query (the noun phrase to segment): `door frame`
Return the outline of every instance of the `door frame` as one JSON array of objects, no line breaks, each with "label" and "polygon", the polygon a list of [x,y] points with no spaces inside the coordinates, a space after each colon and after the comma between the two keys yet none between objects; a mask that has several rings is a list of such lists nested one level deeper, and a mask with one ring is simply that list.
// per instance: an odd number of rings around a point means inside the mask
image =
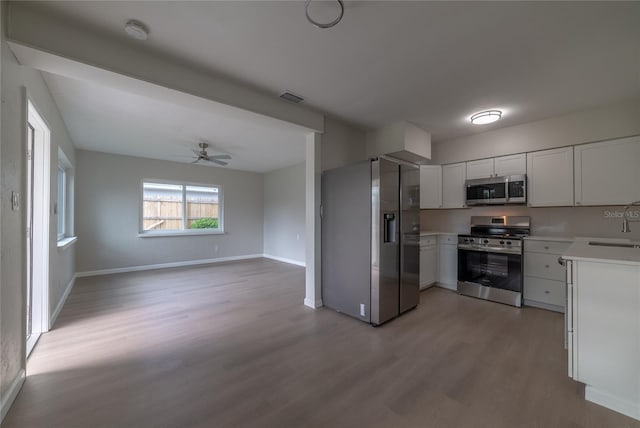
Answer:
[{"label": "door frame", "polygon": [[23,213],[25,224],[22,234],[25,240],[23,253],[25,257],[22,270],[25,275],[23,295],[24,299],[24,315],[23,319],[25,323],[24,333],[26,350],[25,357],[29,356],[41,333],[49,331],[49,267],[50,250],[51,174],[51,128],[25,87],[24,89],[24,106],[23,147],[24,159],[22,179],[22,187],[25,191],[25,203],[29,193],[27,186],[27,165],[28,159],[26,150],[27,132],[27,127],[30,123],[35,130],[33,156],[33,229],[31,233],[33,255],[32,260],[33,302],[32,307],[34,311],[32,324],[33,328],[32,338],[27,342],[27,290],[28,284],[26,283],[27,255],[27,209]]}]

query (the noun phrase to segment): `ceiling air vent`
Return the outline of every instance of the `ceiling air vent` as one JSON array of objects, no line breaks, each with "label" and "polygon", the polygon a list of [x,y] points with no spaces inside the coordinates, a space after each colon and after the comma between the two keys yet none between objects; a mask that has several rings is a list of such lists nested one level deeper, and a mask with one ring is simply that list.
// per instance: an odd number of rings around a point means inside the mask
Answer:
[{"label": "ceiling air vent", "polygon": [[294,103],[299,103],[305,100],[304,99],[304,98],[300,96],[294,94],[290,92],[286,91],[280,95],[280,99],[281,98]]}]

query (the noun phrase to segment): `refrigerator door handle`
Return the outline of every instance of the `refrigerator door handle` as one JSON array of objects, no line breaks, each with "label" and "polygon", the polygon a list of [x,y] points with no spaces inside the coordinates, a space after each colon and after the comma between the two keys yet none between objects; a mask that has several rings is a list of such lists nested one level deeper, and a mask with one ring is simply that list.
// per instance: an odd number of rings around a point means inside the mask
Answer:
[{"label": "refrigerator door handle", "polygon": [[396,242],[396,217],[395,213],[383,213],[384,231],[384,243],[391,243]]}]

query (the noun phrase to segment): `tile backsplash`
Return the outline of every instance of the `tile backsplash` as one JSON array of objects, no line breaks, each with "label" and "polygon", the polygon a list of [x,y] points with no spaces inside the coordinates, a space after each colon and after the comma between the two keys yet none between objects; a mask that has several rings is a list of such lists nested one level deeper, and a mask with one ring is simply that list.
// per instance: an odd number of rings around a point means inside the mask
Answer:
[{"label": "tile backsplash", "polygon": [[[525,216],[531,217],[531,235],[565,237],[597,237],[622,238],[640,240],[640,222],[630,223],[631,233],[622,233],[622,213],[624,206],[572,207],[562,207],[532,208],[524,206],[488,206],[465,209],[430,210],[421,210],[421,229],[457,233],[469,233],[470,216],[490,216],[494,215]],[[640,207],[634,207],[630,210],[634,219],[640,220]]]}]

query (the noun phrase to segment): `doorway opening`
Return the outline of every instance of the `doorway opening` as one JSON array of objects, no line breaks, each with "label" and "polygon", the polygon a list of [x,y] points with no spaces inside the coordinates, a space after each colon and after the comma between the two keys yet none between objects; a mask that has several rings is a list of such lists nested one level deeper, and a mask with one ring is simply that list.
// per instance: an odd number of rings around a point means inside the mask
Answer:
[{"label": "doorway opening", "polygon": [[26,151],[26,195],[25,199],[26,243],[26,356],[30,354],[42,333],[48,331],[49,307],[48,299],[49,279],[49,237],[50,173],[50,129],[31,101],[27,98]]}]

